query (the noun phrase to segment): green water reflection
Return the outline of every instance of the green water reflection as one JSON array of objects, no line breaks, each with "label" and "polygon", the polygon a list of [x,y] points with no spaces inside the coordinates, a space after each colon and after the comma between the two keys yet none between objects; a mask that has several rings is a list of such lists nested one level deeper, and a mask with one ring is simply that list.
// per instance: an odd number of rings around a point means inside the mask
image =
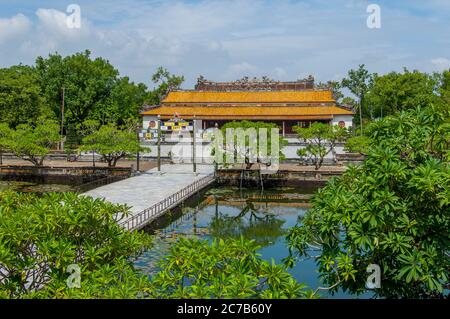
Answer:
[{"label": "green water reflection", "polygon": [[[135,266],[150,276],[158,270],[157,265],[158,260],[167,254],[170,247],[180,236],[201,238],[210,240],[217,238],[237,237],[242,236],[257,241],[261,248],[259,252],[263,258],[269,260],[273,259],[279,263],[288,255],[285,239],[287,229],[295,225],[299,216],[305,214],[309,207],[308,200],[314,190],[308,189],[283,188],[268,191],[248,190],[241,191],[234,188],[222,188],[220,189],[212,189],[206,193],[201,201],[183,209],[182,216],[174,217],[170,224],[158,229],[147,227],[146,231],[155,235],[155,244],[153,248],[145,253],[135,262]],[[289,271],[296,279],[314,289],[322,285],[319,274],[316,270],[316,266],[314,260],[303,260]],[[340,292],[332,296],[325,292],[320,295],[324,297],[355,298],[353,296]],[[368,296],[359,296],[363,298]]]},{"label": "green water reflection", "polygon": [[[246,238],[255,240],[261,247],[259,251],[262,257],[268,260],[274,259],[278,264],[289,254],[285,241],[285,236],[288,229],[296,224],[298,217],[306,213],[309,207],[308,200],[316,189],[312,188],[281,188],[263,191],[257,190],[240,190],[236,188],[216,188],[208,190],[201,199],[185,207],[162,225],[146,228],[147,232],[155,235],[154,245],[151,250],[145,252],[135,262],[134,266],[150,276],[158,270],[157,263],[168,252],[171,245],[180,237],[194,237],[210,240],[217,238],[238,237],[242,236]],[[10,190],[39,193],[75,191],[75,186],[55,184],[42,184],[27,182],[0,181],[0,191]],[[296,279],[314,289],[322,285],[319,274],[316,270],[316,263],[312,260],[303,260],[289,271]],[[355,298],[353,296],[342,292],[332,295],[322,292],[321,297]],[[368,298],[371,294],[366,294],[358,298]]]},{"label": "green water reflection", "polygon": [[259,210],[251,200],[247,199],[245,205],[239,213],[235,216],[231,215],[217,210],[210,223],[210,236],[217,238],[221,238],[232,237],[237,238],[241,236],[253,239],[261,246],[266,246],[270,244],[285,233],[285,231],[282,226],[286,221],[269,212]]},{"label": "green water reflection", "polygon": [[65,192],[76,191],[75,187],[70,185],[56,184],[42,184],[30,182],[16,181],[0,181],[0,192],[2,191],[11,190],[21,192],[43,193],[54,192]]}]

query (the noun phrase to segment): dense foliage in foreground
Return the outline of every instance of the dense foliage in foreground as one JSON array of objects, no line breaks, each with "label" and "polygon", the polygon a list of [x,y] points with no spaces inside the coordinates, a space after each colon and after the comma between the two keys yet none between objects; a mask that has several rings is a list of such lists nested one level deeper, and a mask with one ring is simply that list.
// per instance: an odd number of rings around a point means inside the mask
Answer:
[{"label": "dense foliage in foreground", "polygon": [[449,282],[450,212],[450,110],[447,104],[398,113],[400,114],[373,123],[369,130],[370,144],[366,161],[360,167],[350,167],[342,177],[330,181],[327,186],[319,191],[313,199],[314,208],[308,212],[290,232],[288,236],[291,255],[285,262],[292,264],[298,256],[310,256],[312,247],[320,249],[316,260],[324,280],[335,292],[339,287],[354,293],[364,292],[367,275],[366,269],[369,264],[377,264],[382,268],[381,287],[374,292],[378,295],[389,297],[438,297],[445,294],[444,289]]},{"label": "dense foliage in foreground", "polygon": [[304,298],[312,294],[305,290],[303,285],[298,283],[286,270],[284,266],[269,262],[260,258],[256,251],[260,248],[254,241],[246,240],[242,237],[238,239],[216,240],[210,244],[206,241],[181,238],[171,249],[169,255],[161,260],[159,265],[162,270],[152,279],[152,293],[154,297],[161,298]]},{"label": "dense foliage in foreground", "polygon": [[[51,193],[40,196],[10,192],[0,193],[0,298],[280,298],[299,298],[309,296],[308,292],[287,273],[284,265],[278,265],[263,260],[256,252],[259,247],[256,243],[242,238],[216,241],[212,243],[191,239],[181,239],[171,247],[169,254],[160,261],[160,271],[150,279],[133,268],[132,259],[151,246],[150,237],[144,233],[125,231],[117,222],[117,216],[123,216],[128,211],[127,207],[72,193]],[[78,277],[75,268],[79,267]]]},{"label": "dense foliage in foreground", "polygon": [[[115,219],[116,214],[128,211],[127,207],[71,193],[44,194],[41,198],[35,195],[6,192],[0,194],[0,298],[133,298],[144,295],[148,289],[148,279],[135,271],[130,260],[150,244],[149,237],[143,234],[124,231],[117,223]],[[69,271],[72,264],[80,266],[80,288],[69,288],[68,283],[73,277],[73,271]]]}]

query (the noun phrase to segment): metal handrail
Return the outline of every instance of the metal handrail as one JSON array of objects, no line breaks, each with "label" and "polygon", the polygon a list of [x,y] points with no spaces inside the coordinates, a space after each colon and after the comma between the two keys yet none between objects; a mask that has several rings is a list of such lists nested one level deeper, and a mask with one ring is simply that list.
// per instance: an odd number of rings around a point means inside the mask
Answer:
[{"label": "metal handrail", "polygon": [[192,195],[192,194],[210,183],[215,180],[214,174],[210,174],[196,181],[173,194],[167,197],[163,200],[157,203],[135,215],[118,224],[129,230],[134,230],[139,228],[147,224],[149,220],[157,217],[167,210],[175,206],[179,203]]}]

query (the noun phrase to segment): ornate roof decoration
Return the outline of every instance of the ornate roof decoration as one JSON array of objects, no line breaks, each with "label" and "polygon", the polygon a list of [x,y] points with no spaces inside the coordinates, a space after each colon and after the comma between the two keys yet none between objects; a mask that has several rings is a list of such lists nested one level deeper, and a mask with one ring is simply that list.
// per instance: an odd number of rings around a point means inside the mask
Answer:
[{"label": "ornate roof decoration", "polygon": [[195,89],[197,91],[222,91],[226,92],[231,91],[287,91],[314,90],[314,77],[310,74],[307,78],[286,82],[276,81],[265,76],[261,78],[250,78],[246,76],[239,80],[228,82],[215,82],[207,80],[203,76],[199,76]]}]

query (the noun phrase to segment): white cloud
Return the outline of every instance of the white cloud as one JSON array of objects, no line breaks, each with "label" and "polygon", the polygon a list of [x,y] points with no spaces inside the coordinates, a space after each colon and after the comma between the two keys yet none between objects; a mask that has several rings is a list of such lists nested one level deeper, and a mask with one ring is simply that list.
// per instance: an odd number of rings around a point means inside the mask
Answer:
[{"label": "white cloud", "polygon": [[4,19],[0,19],[0,43],[13,39],[17,37],[20,37],[27,33],[31,28],[31,21],[27,17],[20,13],[10,18]]},{"label": "white cloud", "polygon": [[[125,2],[118,0],[100,1],[77,0],[81,8],[82,20],[82,29],[69,29],[65,23],[66,13],[58,10],[33,7],[28,11],[37,13],[35,17],[18,14],[8,19],[0,19],[0,67],[20,63],[33,63],[36,57],[57,51],[61,54],[72,54],[89,48],[95,56],[101,56],[111,61],[124,75],[128,75],[134,80],[151,84],[150,78],[156,67],[162,65],[174,73],[186,75],[186,87],[192,87],[198,75],[203,75],[212,80],[231,80],[244,76],[267,76],[285,80],[297,79],[312,73],[318,81],[328,81],[363,62],[372,71],[381,73],[405,67],[429,71],[444,67],[448,60],[435,57],[435,52],[450,52],[450,43],[444,35],[450,34],[450,26],[446,21],[425,19],[399,7],[389,7],[389,3],[382,5],[382,29],[370,31],[366,26],[366,5],[371,1],[353,0],[339,0],[335,1],[313,0],[299,2],[284,0],[279,1],[263,0],[248,1],[242,0],[217,1],[205,0],[192,2],[182,1],[153,1],[129,0]],[[415,6],[434,12],[445,6],[445,0],[434,0],[435,5],[417,1]],[[47,0],[46,6],[53,2],[56,9],[64,10],[59,1]]]},{"label": "white cloud", "polygon": [[[38,18],[38,31],[40,31],[40,35],[46,38],[56,38],[62,41],[74,41],[78,40],[83,37],[87,38],[88,37],[92,36],[94,32],[91,25],[88,20],[82,18],[81,27],[79,28],[70,28],[67,22],[68,16],[65,12],[63,12],[53,9],[43,9],[41,8],[36,11],[36,15]],[[99,37],[98,34],[93,36]]]},{"label": "white cloud", "polygon": [[431,60],[431,63],[438,68],[438,71],[449,70],[450,68],[450,60],[446,58],[440,57],[441,58],[436,58]]},{"label": "white cloud", "polygon": [[240,62],[242,63],[233,64],[228,67],[227,76],[229,78],[233,78],[247,76],[252,76],[256,74],[258,70],[259,69],[255,66],[247,62]]},{"label": "white cloud", "polygon": [[39,19],[41,26],[42,27],[49,31],[53,30],[59,32],[63,32],[69,30],[68,26],[66,22],[68,16],[63,12],[53,9],[43,9],[41,8],[36,11],[36,14]]}]

